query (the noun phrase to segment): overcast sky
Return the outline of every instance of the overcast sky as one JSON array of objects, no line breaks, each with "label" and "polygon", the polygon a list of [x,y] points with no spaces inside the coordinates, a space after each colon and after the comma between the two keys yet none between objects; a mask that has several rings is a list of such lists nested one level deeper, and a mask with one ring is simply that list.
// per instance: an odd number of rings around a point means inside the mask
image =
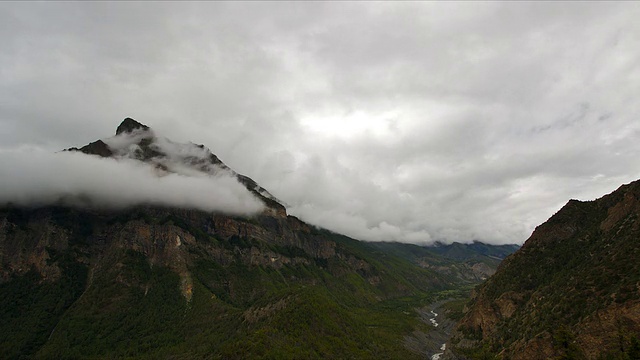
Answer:
[{"label": "overcast sky", "polygon": [[640,2],[552,2],[272,2],[221,3],[147,2],[1,2],[0,11],[0,147],[5,153],[37,148],[52,152],[111,136],[122,119],[131,116],[172,140],[205,144],[230,167],[249,176],[287,204],[289,212],[309,222],[365,240],[392,240],[420,243],[480,240],[492,243],[520,243],[571,198],[591,201],[640,176]]}]

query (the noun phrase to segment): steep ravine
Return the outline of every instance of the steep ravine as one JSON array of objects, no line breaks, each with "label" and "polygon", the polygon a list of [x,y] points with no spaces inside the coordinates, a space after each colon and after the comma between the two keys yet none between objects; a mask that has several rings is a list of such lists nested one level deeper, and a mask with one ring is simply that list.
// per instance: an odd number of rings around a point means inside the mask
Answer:
[{"label": "steep ravine", "polygon": [[438,360],[444,352],[443,347],[449,339],[455,327],[456,322],[447,316],[447,311],[444,306],[448,302],[452,299],[446,300],[441,300],[420,308],[416,310],[421,320],[426,326],[426,330],[422,331],[415,331],[410,335],[405,336],[405,345],[413,351],[424,355],[427,359]]}]

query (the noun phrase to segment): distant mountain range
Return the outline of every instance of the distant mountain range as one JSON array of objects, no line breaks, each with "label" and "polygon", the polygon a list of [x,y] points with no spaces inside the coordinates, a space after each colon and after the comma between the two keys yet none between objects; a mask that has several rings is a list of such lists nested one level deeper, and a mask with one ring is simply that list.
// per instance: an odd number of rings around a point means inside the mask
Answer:
[{"label": "distant mountain range", "polygon": [[492,246],[479,243],[426,247],[394,243],[366,243],[311,226],[288,214],[281,202],[250,178],[233,171],[202,145],[175,143],[154,133],[149,127],[127,117],[118,127],[115,136],[67,150],[97,157],[133,160],[150,167],[160,177],[173,172],[186,176],[216,177],[221,175],[234,177],[265,206],[262,212],[247,217],[187,208],[141,204],[117,210],[96,206],[73,206],[62,202],[45,206],[29,207],[6,204],[0,208],[0,354],[6,359],[101,358],[215,358],[390,358],[417,359],[432,355],[427,350],[406,346],[408,339],[433,329],[417,310],[445,296],[459,295],[494,272],[500,260],[518,247],[512,246]]},{"label": "distant mountain range", "polygon": [[421,267],[432,270],[455,281],[460,281],[474,284],[482,281],[494,274],[501,261],[507,256],[519,249],[519,245],[490,245],[475,241],[471,243],[457,243],[447,244],[437,243],[433,246],[421,246],[409,244],[382,242],[370,244],[381,250],[381,254],[392,254],[410,261]]},{"label": "distant mountain range", "polygon": [[505,259],[494,275],[476,289],[467,312],[460,322],[456,333],[451,340],[444,358],[457,359],[640,359],[640,181],[634,181],[597,200],[585,202],[572,200],[546,222],[538,227],[520,250]]}]

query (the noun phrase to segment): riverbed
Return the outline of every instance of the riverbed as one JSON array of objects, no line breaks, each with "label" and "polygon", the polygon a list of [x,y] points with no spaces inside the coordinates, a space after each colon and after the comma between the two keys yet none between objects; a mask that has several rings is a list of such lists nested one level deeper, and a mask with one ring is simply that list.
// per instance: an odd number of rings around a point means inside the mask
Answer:
[{"label": "riverbed", "polygon": [[441,308],[443,304],[451,300],[451,298],[433,303],[421,308],[416,309],[422,321],[429,325],[429,330],[425,331],[415,331],[409,336],[405,337],[405,345],[412,350],[419,353],[424,354],[427,359],[436,360],[440,360],[442,355],[446,349],[446,344],[455,326],[455,322],[444,315],[444,309]]}]

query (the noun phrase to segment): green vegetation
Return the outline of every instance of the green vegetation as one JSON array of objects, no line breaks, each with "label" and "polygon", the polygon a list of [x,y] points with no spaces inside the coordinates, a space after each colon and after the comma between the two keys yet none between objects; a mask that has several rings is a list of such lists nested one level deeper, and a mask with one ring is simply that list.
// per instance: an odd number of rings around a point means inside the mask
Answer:
[{"label": "green vegetation", "polygon": [[464,315],[464,310],[465,306],[468,301],[468,297],[463,297],[459,298],[454,299],[456,300],[449,301],[443,304],[442,307],[447,317],[455,321],[459,321]]},{"label": "green vegetation", "polygon": [[[312,266],[306,269],[308,276],[315,276],[327,286],[288,285],[285,281],[287,273],[303,274],[303,269],[289,268],[278,271],[256,267],[207,268],[214,263],[197,265],[192,301],[188,303],[179,291],[179,277],[165,267],[151,266],[140,253],[127,251],[119,255],[117,263],[122,265],[95,277],[85,293],[53,321],[37,337],[38,341],[10,349],[17,336],[9,331],[3,332],[8,340],[2,352],[12,359],[31,354],[38,358],[111,358],[115,357],[152,358],[175,356],[186,358],[198,357],[229,358],[341,358],[345,356],[359,358],[418,358],[402,347],[402,336],[421,324],[413,315],[413,307],[423,304],[428,298],[416,296],[379,301],[360,298],[369,291],[367,283],[353,279],[338,280],[324,270]],[[33,310],[22,318],[29,317],[22,330],[30,334],[43,316]],[[9,283],[16,286],[33,283],[30,277]],[[2,293],[23,294],[12,289]],[[216,283],[223,283],[219,288],[209,286]]]},{"label": "green vegetation", "polygon": [[[579,208],[572,209],[572,214],[562,214],[561,219],[555,218],[544,226],[551,226],[569,216],[577,231],[569,238],[556,241],[552,244],[540,242],[529,245],[527,249],[527,257],[521,256],[509,262],[509,270],[498,273],[485,286],[484,290],[490,298],[496,298],[507,291],[513,291],[523,295],[519,302],[520,306],[514,315],[501,326],[500,334],[503,340],[508,344],[523,334],[532,336],[548,329],[556,329],[562,326],[572,327],[589,315],[612,304],[640,298],[640,294],[633,290],[640,279],[640,263],[637,256],[639,248],[631,232],[634,221],[628,221],[620,228],[615,236],[600,229],[598,224],[607,216],[607,210],[592,202],[580,204]],[[603,251],[604,243],[607,249]]]},{"label": "green vegetation", "polygon": [[[35,268],[0,285],[0,353],[7,359],[93,358],[180,359],[202,358],[221,359],[246,358],[266,359],[333,358],[420,358],[404,347],[404,336],[416,330],[426,331],[429,326],[421,322],[415,310],[433,302],[467,294],[469,285],[452,276],[446,276],[420,266],[403,255],[409,248],[401,244],[387,245],[388,250],[321,229],[291,234],[278,233],[288,223],[274,218],[226,218],[248,233],[274,235],[273,240],[238,234],[219,239],[209,214],[189,211],[140,207],[119,212],[91,211],[55,207],[47,210],[10,210],[0,215],[12,222],[4,234],[17,242],[12,247],[30,256],[43,256],[48,259],[46,269]],[[190,233],[196,241],[183,242],[179,250],[174,243],[160,243],[157,238],[145,238],[143,234],[175,234],[176,230]],[[62,243],[52,243],[42,251],[35,240],[47,236],[44,230],[66,235]],[[430,258],[451,265],[452,260],[425,253]],[[188,299],[183,293],[186,277],[192,290]],[[455,303],[447,310],[458,316],[459,304]],[[116,240],[123,234],[134,234],[135,239]],[[182,258],[183,266],[173,263]],[[39,271],[52,275],[45,278]]]},{"label": "green vegetation", "polygon": [[26,275],[0,285],[0,353],[5,358],[18,358],[22,355],[34,353],[45,343],[61,317],[64,313],[80,295],[84,287],[87,270],[83,265],[72,262],[68,257],[61,258],[62,275],[59,281],[53,282],[47,282],[34,270],[29,271]]},{"label": "green vegetation", "polygon": [[[640,300],[638,288],[640,281],[640,247],[638,241],[638,213],[632,199],[637,199],[640,184],[636,183],[601,199],[589,202],[570,201],[567,205],[545,223],[539,226],[520,252],[506,259],[497,273],[479,287],[477,301],[493,306],[499,320],[491,336],[484,339],[480,336],[480,329],[464,328],[460,330],[467,339],[481,340],[476,348],[456,350],[472,358],[482,353],[495,354],[507,349],[517,341],[521,343],[539,337],[545,337],[561,359],[581,359],[585,357],[576,340],[586,325],[611,309],[617,309],[616,314],[621,312],[621,305],[634,303]],[[604,358],[611,359],[633,358],[636,354],[637,318],[616,315],[620,334],[617,346],[608,342],[602,350]],[[508,302],[514,311],[507,317],[501,317],[499,308]]]},{"label": "green vegetation", "polygon": [[466,282],[471,285],[476,285],[479,280],[488,277],[485,273],[474,271],[474,266],[485,265],[480,268],[495,270],[503,259],[520,248],[516,245],[504,245],[496,246],[475,242],[469,244],[455,243],[447,245],[431,246],[421,246],[410,244],[381,242],[370,244],[377,249],[382,256],[391,255],[407,260],[414,264],[421,266],[427,264],[439,273],[442,278],[454,283]]}]

